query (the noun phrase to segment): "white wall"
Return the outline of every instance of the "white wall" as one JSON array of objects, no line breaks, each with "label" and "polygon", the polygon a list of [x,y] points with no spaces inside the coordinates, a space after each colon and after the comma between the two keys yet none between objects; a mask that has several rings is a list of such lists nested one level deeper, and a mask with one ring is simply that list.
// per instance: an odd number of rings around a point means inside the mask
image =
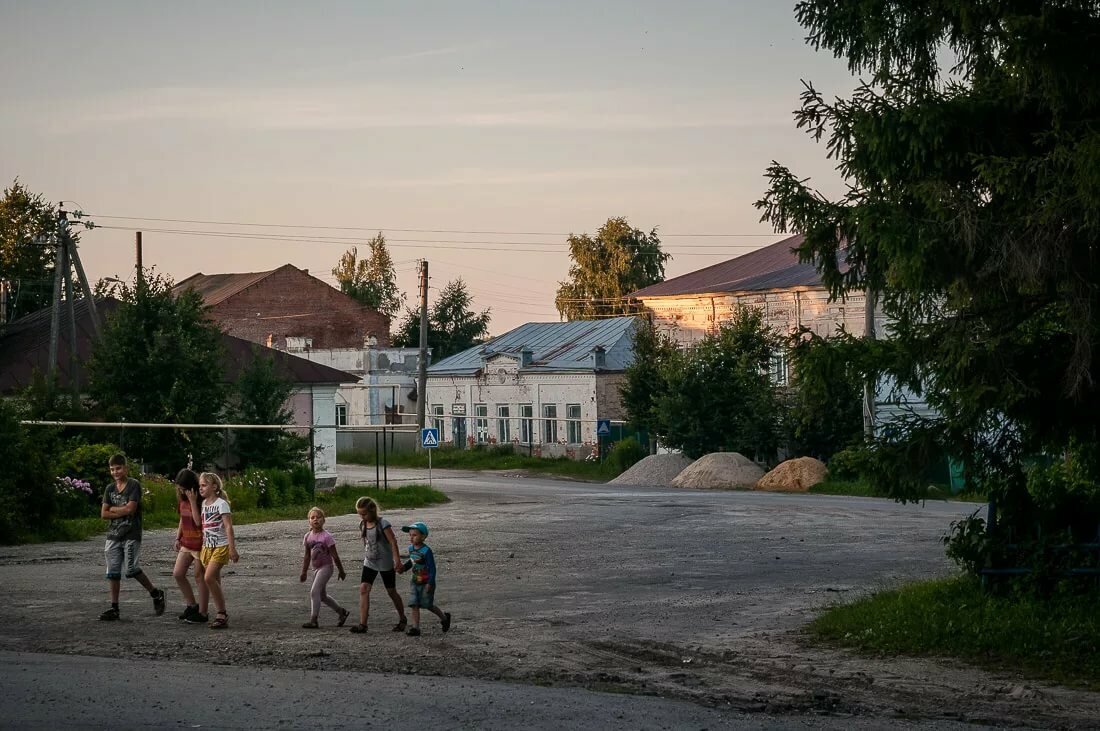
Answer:
[{"label": "white wall", "polygon": [[340,385],[335,402],[347,407],[347,426],[361,426],[385,423],[385,407],[397,404],[400,410],[411,416],[404,419],[410,423],[415,421],[416,402],[406,397],[415,390],[419,352],[416,348],[358,348],[354,349],[318,349],[296,352],[295,355],[359,376],[359,383]]}]

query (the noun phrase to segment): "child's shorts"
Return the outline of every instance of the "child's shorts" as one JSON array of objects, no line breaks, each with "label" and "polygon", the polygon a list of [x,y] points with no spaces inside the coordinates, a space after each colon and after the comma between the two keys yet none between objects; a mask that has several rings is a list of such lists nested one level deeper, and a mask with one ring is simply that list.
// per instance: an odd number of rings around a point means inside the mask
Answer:
[{"label": "child's shorts", "polygon": [[128,540],[118,541],[108,539],[105,543],[105,552],[107,569],[105,578],[117,580],[122,578],[124,572],[125,577],[132,578],[140,575],[142,571],[138,564],[141,545],[141,540]]},{"label": "child's shorts", "polygon": [[430,591],[428,584],[412,584],[407,603],[407,607],[414,607],[426,609],[430,609],[434,607],[434,585]]},{"label": "child's shorts", "polygon": [[224,566],[229,564],[229,549],[228,545],[214,547],[203,547],[200,557],[200,562],[205,566],[214,563],[219,564]]}]

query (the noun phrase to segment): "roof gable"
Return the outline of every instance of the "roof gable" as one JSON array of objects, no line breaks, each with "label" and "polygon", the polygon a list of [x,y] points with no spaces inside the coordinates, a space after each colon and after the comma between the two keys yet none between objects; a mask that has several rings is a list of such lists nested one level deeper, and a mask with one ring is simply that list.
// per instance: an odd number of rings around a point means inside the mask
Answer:
[{"label": "roof gable", "polygon": [[798,255],[794,250],[802,244],[805,236],[795,235],[735,258],[655,284],[632,293],[631,297],[642,299],[660,297],[752,291],[794,287],[822,287],[822,279],[815,266],[809,263],[800,263]]},{"label": "roof gable", "polygon": [[250,287],[262,281],[276,272],[294,265],[287,264],[272,270],[260,272],[238,273],[224,273],[207,275],[199,272],[177,283],[173,288],[173,292],[177,295],[188,290],[193,290],[200,295],[207,306],[214,306]]}]

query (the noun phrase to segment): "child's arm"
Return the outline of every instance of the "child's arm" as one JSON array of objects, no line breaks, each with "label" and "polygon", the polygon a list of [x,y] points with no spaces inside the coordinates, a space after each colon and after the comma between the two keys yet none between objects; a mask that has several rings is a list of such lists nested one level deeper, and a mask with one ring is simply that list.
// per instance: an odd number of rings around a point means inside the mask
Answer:
[{"label": "child's arm", "polygon": [[427,550],[424,552],[425,564],[429,574],[427,586],[430,592],[435,585],[436,581],[436,567],[433,553],[429,547],[425,546]]},{"label": "child's arm", "polygon": [[236,546],[235,536],[231,512],[222,515],[224,525],[226,526],[228,541],[230,560],[234,562],[239,561],[239,555]]},{"label": "child's arm", "polygon": [[400,552],[395,535],[393,531],[392,526],[388,526],[384,532],[390,545],[392,552],[395,571],[400,574],[404,572],[400,559]]},{"label": "child's arm", "polygon": [[346,578],[346,574],[340,558],[335,543],[330,548],[334,562],[338,570],[338,576],[339,580],[343,580]]},{"label": "child's arm", "polygon": [[304,582],[306,581],[311,552],[309,546],[305,545],[303,540],[304,550],[304,554],[300,576],[300,581]]}]

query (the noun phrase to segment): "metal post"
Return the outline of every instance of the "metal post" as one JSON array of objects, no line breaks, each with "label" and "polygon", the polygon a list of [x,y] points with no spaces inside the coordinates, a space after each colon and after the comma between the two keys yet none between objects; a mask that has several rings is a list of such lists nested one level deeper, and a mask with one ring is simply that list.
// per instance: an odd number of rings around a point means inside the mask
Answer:
[{"label": "metal post", "polygon": [[386,427],[383,425],[382,442],[383,474],[383,489],[388,490],[388,465],[387,460],[386,437]]},{"label": "metal post", "polygon": [[[870,376],[865,382],[863,403],[864,429],[865,439],[869,442],[874,439],[875,416],[875,383]],[[876,296],[874,291],[868,287],[865,298],[865,330],[864,337],[871,340],[876,339],[875,326],[875,310]]]},{"label": "metal post", "polygon": [[310,450],[310,462],[311,470],[314,474],[314,479],[316,479],[316,462],[315,433],[315,428],[311,426],[309,430]]},{"label": "metal post", "polygon": [[426,427],[427,373],[428,341],[428,262],[425,258],[421,263],[420,280],[420,334],[419,343],[417,420],[418,430]]},{"label": "metal post", "polygon": [[138,230],[135,234],[135,254],[136,276],[136,285],[139,289],[143,284],[143,269],[142,246],[142,232]]},{"label": "metal post", "polygon": [[379,445],[379,434],[376,430],[375,435],[375,455],[376,477],[376,489],[380,489],[380,476]]},{"label": "metal post", "polygon": [[230,474],[230,447],[229,445],[230,431],[227,427],[224,431],[225,461],[225,466],[226,478],[228,481]]}]

